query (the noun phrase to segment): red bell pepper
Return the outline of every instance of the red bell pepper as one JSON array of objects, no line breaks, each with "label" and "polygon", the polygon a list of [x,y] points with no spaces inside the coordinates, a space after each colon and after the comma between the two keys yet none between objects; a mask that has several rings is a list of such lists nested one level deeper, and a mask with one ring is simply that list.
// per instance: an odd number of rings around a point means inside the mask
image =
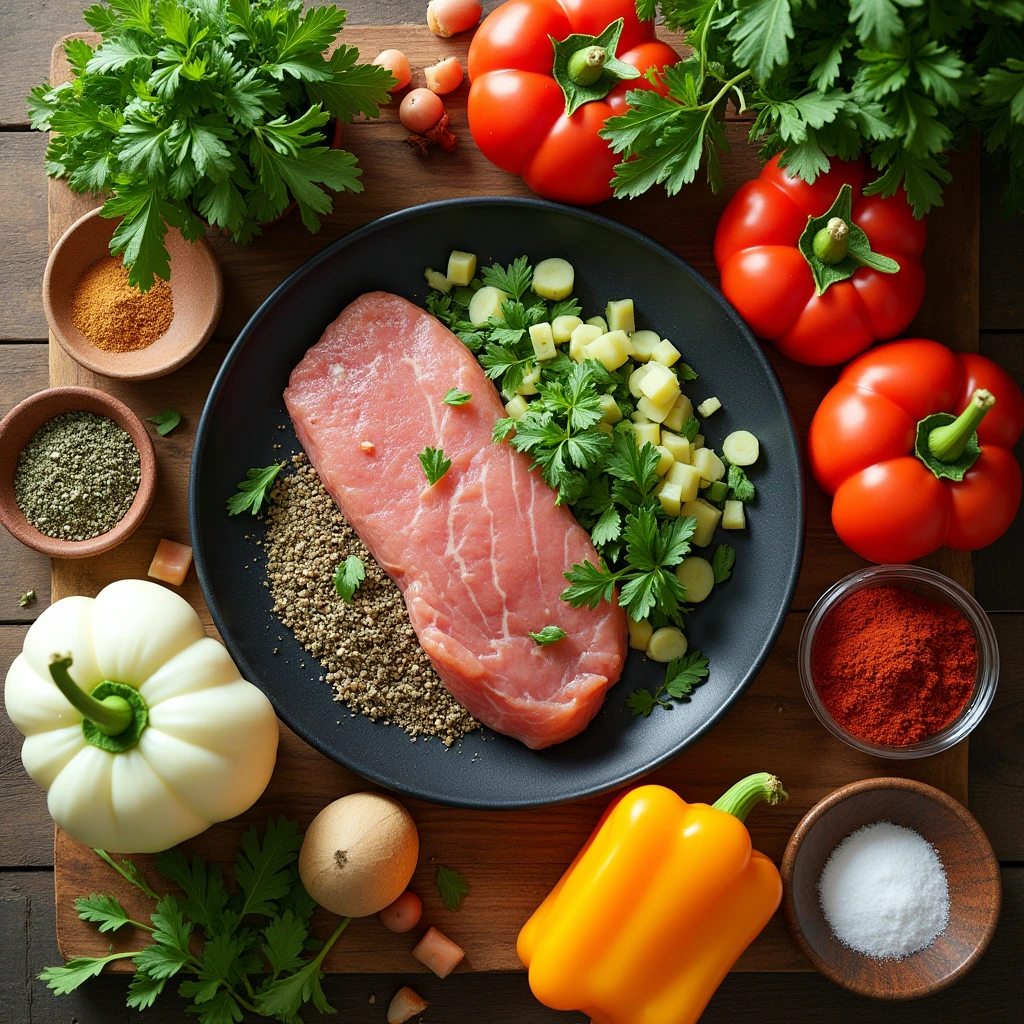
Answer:
[{"label": "red bell pepper", "polygon": [[631,89],[664,89],[642,76],[648,71],[677,63],[680,55],[656,38],[654,22],[638,20],[634,0],[508,0],[486,18],[473,37],[467,65],[471,84],[467,113],[473,138],[486,157],[502,169],[521,176],[529,187],[546,198],[578,205],[594,204],[612,197],[610,184],[618,158],[598,134],[609,116],[626,113],[626,92]]},{"label": "red bell pepper", "polygon": [[810,426],[808,452],[813,475],[826,492],[833,496],[832,522],[841,540],[856,553],[874,562],[910,562],[943,546],[970,551],[994,543],[1012,523],[1021,502],[1022,475],[1012,450],[1024,430],[1024,395],[1009,374],[995,363],[979,354],[957,354],[933,340],[906,339],[876,348],[848,365],[817,410]]},{"label": "red bell pepper", "polygon": [[756,335],[771,340],[785,356],[808,365],[831,365],[845,362],[877,341],[894,337],[906,329],[920,309],[926,281],[920,259],[928,236],[925,221],[915,219],[902,189],[889,198],[862,195],[867,163],[832,161],[831,169],[810,184],[789,175],[776,156],[765,167],[758,178],[743,184],[721,215],[713,247],[723,292]]}]

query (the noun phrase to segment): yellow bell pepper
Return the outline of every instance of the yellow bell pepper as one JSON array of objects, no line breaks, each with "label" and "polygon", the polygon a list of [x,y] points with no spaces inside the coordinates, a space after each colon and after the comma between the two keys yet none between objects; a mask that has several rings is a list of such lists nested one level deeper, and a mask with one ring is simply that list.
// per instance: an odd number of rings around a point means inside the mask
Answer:
[{"label": "yellow bell pepper", "polygon": [[550,1008],[581,1011],[597,1024],[693,1024],[733,964],[768,922],[780,903],[783,888],[778,870],[768,858],[754,850],[743,822],[750,809],[762,799],[773,805],[787,798],[778,779],[763,772],[740,781],[713,805],[687,803],[666,787],[648,785],[633,789],[611,804],[577,857],[519,933],[517,949],[535,996]]}]

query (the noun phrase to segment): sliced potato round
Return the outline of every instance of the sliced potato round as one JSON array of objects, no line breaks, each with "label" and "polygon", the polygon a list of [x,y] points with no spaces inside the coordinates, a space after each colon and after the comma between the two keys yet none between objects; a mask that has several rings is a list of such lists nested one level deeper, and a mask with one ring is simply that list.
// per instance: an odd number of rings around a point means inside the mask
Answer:
[{"label": "sliced potato round", "polygon": [[480,327],[485,325],[490,317],[502,318],[502,306],[508,300],[509,296],[498,288],[491,286],[485,286],[476,291],[470,303],[468,312],[470,320],[474,327]]},{"label": "sliced potato round", "polygon": [[568,261],[560,258],[548,258],[537,264],[534,270],[532,289],[543,298],[556,301],[567,298],[572,292],[574,284],[574,269]]},{"label": "sliced potato round", "polygon": [[685,600],[689,603],[700,603],[708,597],[714,585],[714,572],[710,563],[704,558],[697,556],[687,556],[676,568],[676,577],[686,590]]},{"label": "sliced potato round", "polygon": [[754,464],[759,456],[759,441],[751,432],[744,430],[740,430],[730,433],[724,440],[722,446],[722,453],[728,461],[739,466],[749,466]]},{"label": "sliced potato round", "polygon": [[688,647],[688,642],[682,631],[675,627],[669,626],[654,631],[647,645],[647,655],[654,661],[666,663],[685,655]]}]

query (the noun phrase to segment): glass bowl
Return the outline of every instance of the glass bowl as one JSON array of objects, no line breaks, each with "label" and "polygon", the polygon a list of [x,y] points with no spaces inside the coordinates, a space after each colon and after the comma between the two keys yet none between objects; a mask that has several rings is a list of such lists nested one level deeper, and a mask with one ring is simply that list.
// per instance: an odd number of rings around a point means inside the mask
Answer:
[{"label": "glass bowl", "polygon": [[[815,602],[801,633],[798,650],[798,669],[803,692],[815,715],[831,733],[852,747],[866,753],[893,759],[909,759],[930,756],[952,747],[970,734],[985,715],[993,700],[999,676],[999,654],[995,632],[986,614],[971,594],[958,584],[938,572],[914,565],[875,565],[849,575],[832,586]],[[879,585],[893,585],[908,589],[922,597],[956,607],[965,615],[973,630],[978,650],[978,667],[974,689],[966,706],[952,723],[922,740],[899,746],[876,744],[852,735],[832,717],[822,702],[812,678],[811,655],[817,631],[831,610],[856,591]]]}]

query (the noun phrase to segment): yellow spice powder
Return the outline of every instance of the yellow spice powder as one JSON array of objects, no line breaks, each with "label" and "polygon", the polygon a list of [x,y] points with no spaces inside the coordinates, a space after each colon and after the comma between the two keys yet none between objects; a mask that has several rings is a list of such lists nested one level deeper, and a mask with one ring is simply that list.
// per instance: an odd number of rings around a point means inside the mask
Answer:
[{"label": "yellow spice powder", "polygon": [[75,288],[72,300],[72,321],[77,330],[91,343],[102,350],[116,352],[134,351],[148,347],[169,329],[173,315],[173,300],[169,283],[158,278],[150,289],[144,293],[128,283],[128,272],[119,259],[106,255],[93,263],[85,272]]}]

